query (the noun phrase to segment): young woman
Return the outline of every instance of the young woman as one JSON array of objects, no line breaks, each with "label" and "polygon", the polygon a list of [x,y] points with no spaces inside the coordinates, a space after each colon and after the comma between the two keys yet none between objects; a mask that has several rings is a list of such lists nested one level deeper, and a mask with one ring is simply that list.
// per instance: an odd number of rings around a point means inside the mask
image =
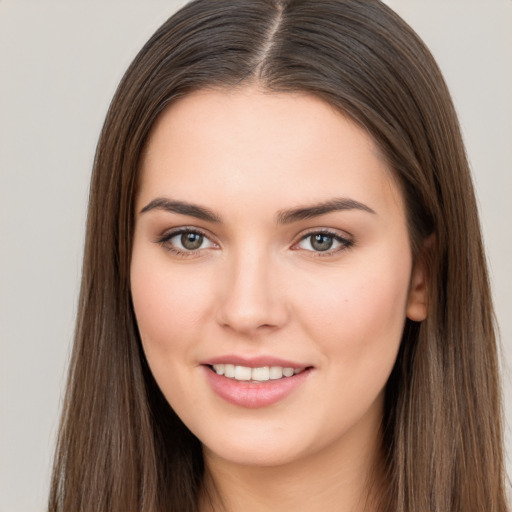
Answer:
[{"label": "young woman", "polygon": [[378,0],[197,0],[184,7],[155,33],[130,66],[112,102],[98,146],[92,180],[79,316],[50,499],[51,511],[401,511],[506,511],[504,484],[498,374],[492,308],[474,195],[456,116],[442,76],[427,49],[409,27]]}]

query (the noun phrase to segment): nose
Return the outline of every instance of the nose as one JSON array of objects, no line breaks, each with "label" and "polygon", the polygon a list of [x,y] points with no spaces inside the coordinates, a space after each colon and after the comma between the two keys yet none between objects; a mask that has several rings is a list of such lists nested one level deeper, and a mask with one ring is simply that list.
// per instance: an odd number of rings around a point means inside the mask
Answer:
[{"label": "nose", "polygon": [[230,261],[226,261],[226,272],[219,301],[218,320],[220,325],[238,333],[251,336],[266,331],[272,331],[284,326],[288,320],[289,313],[285,296],[285,290],[280,285],[279,270],[272,258],[255,251],[248,251]]}]

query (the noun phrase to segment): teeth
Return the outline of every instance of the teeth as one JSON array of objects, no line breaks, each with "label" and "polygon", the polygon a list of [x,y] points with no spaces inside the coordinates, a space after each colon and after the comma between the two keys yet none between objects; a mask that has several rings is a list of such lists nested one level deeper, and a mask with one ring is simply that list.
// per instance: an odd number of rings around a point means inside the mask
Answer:
[{"label": "teeth", "polygon": [[247,381],[251,380],[251,368],[242,366],[235,366],[235,380],[240,380]]},{"label": "teeth", "polygon": [[292,368],[283,368],[283,376],[286,377],[290,377],[294,375],[294,369]]},{"label": "teeth", "polygon": [[269,380],[270,372],[269,367],[263,367],[259,368],[253,368],[251,374],[251,376],[252,380],[259,381],[265,381]]},{"label": "teeth", "polygon": [[253,381],[262,382],[270,380],[277,380],[284,377],[287,378],[302,372],[305,368],[297,368],[273,366],[269,367],[268,366],[255,368],[229,364],[213,364],[213,369],[217,374],[240,381]]},{"label": "teeth", "polygon": [[224,375],[225,369],[225,365],[223,364],[216,364],[218,365],[213,365],[213,368],[217,374],[222,375]]},{"label": "teeth", "polygon": [[235,366],[231,364],[225,364],[224,367],[224,374],[226,377],[233,378],[235,377]]},{"label": "teeth", "polygon": [[270,369],[269,374],[270,372],[269,378],[273,380],[282,378],[283,376],[283,368],[281,367],[271,366]]}]

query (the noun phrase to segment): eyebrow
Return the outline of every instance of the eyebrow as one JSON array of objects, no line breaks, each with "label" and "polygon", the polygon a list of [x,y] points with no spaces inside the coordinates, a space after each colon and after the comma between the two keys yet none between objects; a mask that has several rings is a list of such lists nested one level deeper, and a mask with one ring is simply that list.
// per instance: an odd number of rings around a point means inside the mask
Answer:
[{"label": "eyebrow", "polygon": [[368,206],[356,200],[345,198],[337,198],[321,203],[287,210],[283,210],[278,213],[277,218],[278,223],[287,224],[327,214],[335,211],[358,210],[373,214],[377,214],[374,210]]},{"label": "eyebrow", "polygon": [[181,201],[166,199],[168,198],[156,198],[141,209],[140,213],[142,214],[156,209],[189,216],[197,218],[202,220],[216,223],[221,222],[220,217],[212,211],[207,208]]},{"label": "eyebrow", "polygon": [[[374,210],[368,206],[356,200],[345,198],[336,198],[325,202],[279,211],[276,218],[278,224],[287,224],[327,214],[335,211],[358,210],[373,214],[377,214]],[[156,198],[141,209],[140,214],[156,209],[189,216],[203,220],[218,223],[222,222],[221,217],[211,210],[207,208],[187,202],[162,198]]]}]

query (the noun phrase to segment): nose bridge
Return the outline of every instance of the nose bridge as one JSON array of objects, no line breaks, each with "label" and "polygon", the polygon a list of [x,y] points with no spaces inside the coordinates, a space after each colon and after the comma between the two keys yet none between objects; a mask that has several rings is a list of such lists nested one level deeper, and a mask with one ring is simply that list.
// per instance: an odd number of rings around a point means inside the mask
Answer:
[{"label": "nose bridge", "polygon": [[283,294],[279,287],[277,276],[279,272],[278,265],[275,257],[270,251],[254,245],[247,245],[236,250],[226,262],[226,268],[225,285],[220,305],[220,323],[236,331],[250,334],[262,328],[274,328],[282,326],[286,320],[287,310]]}]

